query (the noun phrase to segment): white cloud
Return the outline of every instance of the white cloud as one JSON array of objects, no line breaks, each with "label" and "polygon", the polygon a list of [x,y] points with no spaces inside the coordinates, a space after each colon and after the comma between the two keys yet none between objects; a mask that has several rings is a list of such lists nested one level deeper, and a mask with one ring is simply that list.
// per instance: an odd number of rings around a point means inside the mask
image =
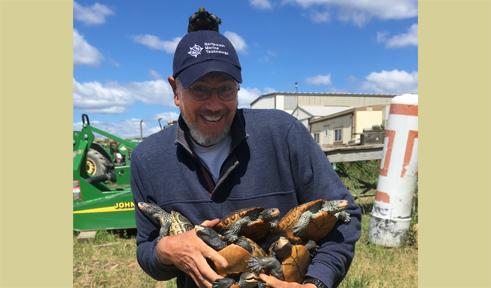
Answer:
[{"label": "white cloud", "polygon": [[94,81],[90,82],[80,83],[73,79],[73,88],[74,108],[80,109],[87,112],[109,114],[117,114],[125,112],[127,108],[137,101],[149,104],[158,104],[168,106],[173,106],[173,95],[172,90],[167,82],[163,80],[158,80],[138,82],[133,82],[123,85],[116,82],[111,82],[103,84]]},{"label": "white cloud", "polygon": [[327,22],[331,19],[329,11],[321,11],[315,10],[311,12],[310,16],[311,20],[317,23]]},{"label": "white cloud", "polygon": [[259,58],[258,59],[259,62],[264,63],[269,63],[273,61],[277,56],[277,53],[271,50],[267,50],[264,55]]},{"label": "white cloud", "polygon": [[238,95],[238,107],[241,108],[245,108],[250,107],[250,103],[255,100],[255,99],[261,95],[262,95],[274,92],[275,90],[271,88],[266,88],[262,90],[261,90],[257,88],[250,88],[240,87],[240,89]]},{"label": "white cloud", "polygon": [[313,85],[323,85],[327,86],[331,85],[331,74],[327,74],[323,75],[318,75],[310,77],[305,79],[306,84]]},{"label": "white cloud", "polygon": [[111,9],[104,5],[97,3],[91,6],[83,6],[74,1],[74,19],[82,22],[88,25],[100,25],[106,22],[106,16],[114,15],[114,13]]},{"label": "white cloud", "polygon": [[95,66],[99,64],[103,58],[102,54],[94,47],[87,42],[82,35],[81,36],[75,28],[73,31],[73,47],[74,65],[84,65]]},{"label": "white cloud", "polygon": [[395,35],[389,38],[386,32],[377,32],[377,41],[385,44],[386,48],[398,48],[408,46],[418,46],[418,24],[414,24],[409,27],[407,32],[405,33]]},{"label": "white cloud", "polygon": [[181,37],[175,37],[174,39],[170,40],[162,40],[158,37],[154,35],[148,34],[144,34],[146,35],[138,35],[133,38],[135,42],[143,45],[155,50],[158,50],[163,51],[169,54],[173,54],[178,44],[181,39]]},{"label": "white cloud", "polygon": [[245,52],[247,48],[247,45],[245,41],[241,36],[236,33],[230,31],[226,31],[225,33],[224,31],[224,36],[228,38],[233,45],[237,52]]},{"label": "white cloud", "polygon": [[[132,118],[121,121],[115,122],[110,122],[94,120],[91,120],[91,126],[93,126],[122,138],[139,138],[141,134],[146,137],[150,135],[159,131],[160,129],[157,121],[143,121],[141,126],[142,128],[142,133],[141,133],[140,128],[140,123],[141,119]],[[78,122],[73,124],[73,130],[80,130],[82,126],[82,122]]]},{"label": "white cloud", "polygon": [[[385,20],[392,19],[403,19],[415,17],[417,16],[417,0],[379,0],[375,1],[359,0],[285,0],[282,2],[286,3],[299,5],[300,7],[314,11],[320,7],[322,7],[328,11],[333,10],[337,12],[337,18],[342,21],[349,21],[354,23],[359,26],[366,24],[371,18],[376,18]],[[314,17],[315,13],[310,16]]]},{"label": "white cloud", "polygon": [[274,8],[269,0],[249,0],[250,4],[254,7],[263,10],[268,10]]},{"label": "white cloud", "polygon": [[417,93],[418,85],[418,71],[408,72],[401,70],[395,70],[387,71],[383,70],[380,72],[373,72],[366,76],[365,80],[362,84],[362,89],[363,89],[369,92],[382,93]]},{"label": "white cloud", "polygon": [[153,79],[158,80],[163,79],[163,78],[160,73],[159,73],[156,71],[152,69],[150,69],[149,72],[149,74]]}]

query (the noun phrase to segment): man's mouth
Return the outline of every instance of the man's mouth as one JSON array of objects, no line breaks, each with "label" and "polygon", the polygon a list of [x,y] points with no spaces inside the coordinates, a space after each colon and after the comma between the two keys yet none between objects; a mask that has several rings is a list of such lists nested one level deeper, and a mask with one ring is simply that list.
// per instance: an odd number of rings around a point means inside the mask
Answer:
[{"label": "man's mouth", "polygon": [[202,118],[208,122],[216,122],[220,121],[223,117],[223,114],[220,114],[216,115],[202,115]]}]

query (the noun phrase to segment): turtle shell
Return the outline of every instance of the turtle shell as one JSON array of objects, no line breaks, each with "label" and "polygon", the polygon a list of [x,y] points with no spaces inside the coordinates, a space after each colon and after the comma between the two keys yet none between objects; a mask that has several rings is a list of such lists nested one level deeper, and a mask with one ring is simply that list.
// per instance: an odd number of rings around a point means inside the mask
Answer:
[{"label": "turtle shell", "polygon": [[[268,221],[264,218],[260,218],[254,221],[253,221],[241,229],[241,234],[257,242],[259,242],[267,236],[272,230],[273,225],[272,221]],[[279,208],[268,208],[270,209],[265,209],[261,212],[268,212],[274,215],[273,219],[277,218],[280,214]]]},{"label": "turtle shell", "polygon": [[[338,219],[333,214],[323,211],[319,212],[326,200],[322,199],[318,199],[300,205],[291,209],[279,222],[277,226],[278,231],[280,231],[282,235],[285,235],[293,243],[304,243],[309,240],[317,241],[325,237],[332,229]],[[308,211],[315,214],[302,231],[302,237],[299,236],[294,233],[293,229],[304,212]]]},{"label": "turtle shell", "polygon": [[216,263],[214,263],[215,270],[218,274],[222,276],[232,275],[237,275],[243,272],[247,271],[247,261],[252,255],[245,249],[235,244],[230,244],[218,252],[222,256],[226,259],[228,263],[228,267],[226,268]]},{"label": "turtle shell", "polygon": [[286,282],[294,282],[301,283],[304,279],[306,273],[311,261],[310,253],[306,246],[300,244],[296,244],[291,246],[291,254],[286,257],[281,263],[283,274]]},{"label": "turtle shell", "polygon": [[251,248],[251,255],[257,257],[266,256],[267,254],[258,244],[249,238],[242,236],[238,239],[241,240],[246,241],[247,243]]},{"label": "turtle shell", "polygon": [[171,214],[170,219],[171,217],[171,224],[169,230],[169,235],[174,235],[186,232],[187,231],[191,230],[195,227],[194,226],[189,220],[180,213],[176,211],[172,210],[170,214]]},{"label": "turtle shell", "polygon": [[221,219],[219,223],[214,226],[215,229],[220,233],[221,233],[229,229],[232,224],[246,216],[256,213],[257,213],[258,216],[260,212],[264,210],[264,208],[258,207],[254,207],[250,208],[246,208],[235,211],[222,218]]},{"label": "turtle shell", "polygon": [[[237,236],[243,235],[257,242],[261,241],[271,230],[273,226],[272,221],[268,221],[262,217],[261,213],[266,212],[273,216],[269,217],[273,219],[278,216],[279,216],[280,212],[278,208],[270,208],[266,209],[261,207],[253,207],[251,208],[246,208],[235,211],[224,217],[220,221],[214,228],[218,232],[227,235],[227,233],[236,222],[249,216],[250,221],[239,224],[241,226]],[[235,230],[238,227],[234,227]]]},{"label": "turtle shell", "polygon": [[292,244],[286,237],[281,237],[273,243],[269,249],[269,253],[277,258],[280,262],[285,281],[301,283],[303,281],[309,265],[311,262],[311,251],[316,247],[316,243],[313,241],[309,241],[306,245],[298,244]]},{"label": "turtle shell", "polygon": [[281,232],[291,241],[295,243],[298,243],[302,241],[299,236],[294,235],[292,230],[295,225],[302,214],[303,213],[310,209],[320,209],[322,205],[322,199],[317,199],[297,206],[293,208],[278,221],[277,230]]}]

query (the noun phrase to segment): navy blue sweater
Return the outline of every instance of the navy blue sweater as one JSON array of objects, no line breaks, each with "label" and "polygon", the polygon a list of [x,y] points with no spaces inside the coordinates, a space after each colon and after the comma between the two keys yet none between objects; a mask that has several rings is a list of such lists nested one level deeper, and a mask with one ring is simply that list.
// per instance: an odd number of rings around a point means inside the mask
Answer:
[{"label": "navy blue sweater", "polygon": [[[338,224],[327,237],[319,242],[319,248],[309,267],[307,275],[319,279],[329,287],[336,287],[346,274],[354,254],[355,243],[360,235],[360,209],[355,205],[352,197],[333,170],[326,157],[304,126],[290,115],[279,110],[238,109],[231,130],[232,139],[231,153],[222,166],[217,183],[213,182],[211,175],[189,146],[187,128],[181,118],[178,124],[152,135],[139,144],[132,155],[132,188],[135,203],[142,201],[156,203],[167,211],[178,210],[194,224],[198,224],[207,219],[220,218],[238,209],[252,207],[279,208],[282,215],[286,214],[290,209],[302,203],[321,198],[326,199],[347,199],[350,204],[347,211],[353,216],[349,224]],[[143,270],[153,278],[159,280],[166,280],[177,277],[178,287],[195,287],[193,281],[175,267],[161,264],[156,255],[155,250],[159,227],[136,208],[137,238],[137,259]]]}]

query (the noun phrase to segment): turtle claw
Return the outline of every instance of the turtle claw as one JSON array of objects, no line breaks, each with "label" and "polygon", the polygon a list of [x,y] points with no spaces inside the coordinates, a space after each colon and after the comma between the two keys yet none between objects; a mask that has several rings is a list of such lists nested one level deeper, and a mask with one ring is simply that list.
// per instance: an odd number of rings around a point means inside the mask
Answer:
[{"label": "turtle claw", "polygon": [[255,273],[259,273],[262,269],[262,265],[260,263],[258,258],[256,257],[250,257],[247,262],[247,266],[250,271]]},{"label": "turtle claw", "polygon": [[292,229],[292,231],[294,235],[302,238],[305,226],[301,225],[297,225],[299,224],[295,225]]},{"label": "turtle claw", "polygon": [[225,233],[223,237],[226,242],[229,243],[234,243],[240,238],[237,235],[233,234],[231,234]]},{"label": "turtle claw", "polygon": [[344,222],[345,223],[347,223],[351,221],[351,219],[350,214],[345,211],[340,211],[342,212],[335,213],[334,217],[335,216],[338,219]]}]

